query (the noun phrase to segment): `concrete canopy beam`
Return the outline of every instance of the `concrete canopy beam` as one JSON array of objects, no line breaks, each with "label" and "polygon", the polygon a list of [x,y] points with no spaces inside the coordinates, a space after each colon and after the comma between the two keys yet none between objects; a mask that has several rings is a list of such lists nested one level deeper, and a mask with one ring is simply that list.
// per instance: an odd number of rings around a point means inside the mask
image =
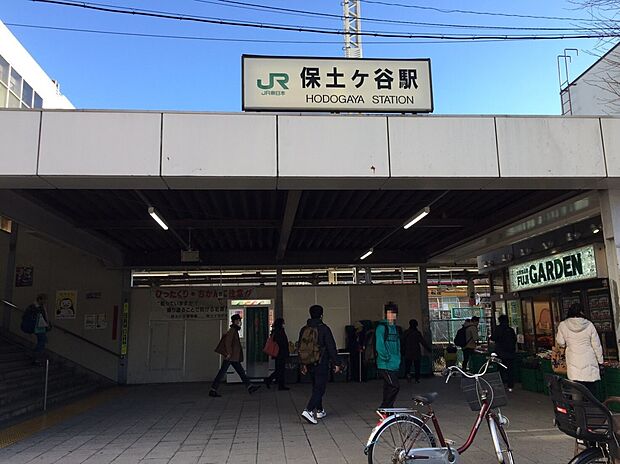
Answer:
[{"label": "concrete canopy beam", "polygon": [[257,189],[275,189],[277,173],[276,140],[276,116],[249,114],[163,114],[162,176],[170,187],[177,189],[197,188],[230,189],[234,188]]},{"label": "concrete canopy beam", "polygon": [[38,175],[57,188],[141,188],[166,188],[160,176],[161,114],[156,113],[108,112],[73,112],[44,112],[41,123],[41,134]]}]

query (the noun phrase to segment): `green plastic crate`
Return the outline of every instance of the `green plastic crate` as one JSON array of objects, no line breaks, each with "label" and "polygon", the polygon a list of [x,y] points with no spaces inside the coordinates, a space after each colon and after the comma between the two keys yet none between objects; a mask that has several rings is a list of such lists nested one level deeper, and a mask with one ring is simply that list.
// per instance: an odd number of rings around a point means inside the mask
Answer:
[{"label": "green plastic crate", "polygon": [[523,389],[527,391],[536,392],[541,392],[543,388],[542,375],[541,371],[537,369],[531,369],[522,367],[520,370],[520,376]]}]

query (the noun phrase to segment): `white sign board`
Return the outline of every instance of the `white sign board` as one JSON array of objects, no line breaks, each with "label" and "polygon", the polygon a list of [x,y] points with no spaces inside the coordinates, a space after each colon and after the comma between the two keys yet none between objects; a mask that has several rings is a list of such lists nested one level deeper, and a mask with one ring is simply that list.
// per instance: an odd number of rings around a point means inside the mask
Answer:
[{"label": "white sign board", "polygon": [[377,112],[420,113],[433,111],[430,59],[415,59],[409,60],[296,57],[278,57],[242,55],[243,111],[310,111],[333,112]]},{"label": "white sign board", "polygon": [[592,244],[578,249],[556,254],[546,258],[527,262],[509,268],[510,282],[510,287],[513,292],[583,280],[597,278],[597,270],[595,249]]},{"label": "white sign board", "polygon": [[175,320],[216,319],[227,320],[227,302],[232,299],[251,298],[255,297],[255,289],[251,287],[199,288],[190,287],[156,288],[151,291],[152,309],[151,320],[171,319]]}]

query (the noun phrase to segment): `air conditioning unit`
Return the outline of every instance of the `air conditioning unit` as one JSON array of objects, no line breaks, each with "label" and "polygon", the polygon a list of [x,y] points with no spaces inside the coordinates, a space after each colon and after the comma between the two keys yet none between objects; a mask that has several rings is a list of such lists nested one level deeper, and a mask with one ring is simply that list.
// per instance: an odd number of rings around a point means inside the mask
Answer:
[{"label": "air conditioning unit", "polygon": [[181,253],[181,262],[184,263],[193,263],[200,262],[200,258],[199,251],[197,250],[182,250]]}]

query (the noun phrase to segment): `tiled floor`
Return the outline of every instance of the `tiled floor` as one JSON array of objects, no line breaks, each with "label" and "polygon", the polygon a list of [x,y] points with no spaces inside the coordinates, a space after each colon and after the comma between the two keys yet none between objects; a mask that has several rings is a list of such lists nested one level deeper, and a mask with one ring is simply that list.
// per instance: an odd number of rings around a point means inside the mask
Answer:
[{"label": "tiled floor", "polygon": [[[208,384],[181,384],[129,387],[128,392],[90,410],[49,428],[0,451],[0,464],[47,463],[78,464],[128,464],[133,463],[156,464],[233,464],[258,463],[331,464],[368,462],[363,450],[367,438],[377,419],[373,409],[380,401],[382,382],[374,381],[369,383],[329,384],[324,403],[328,416],[315,426],[301,421],[299,415],[309,395],[310,385],[292,385],[289,393],[263,389],[250,397],[242,386],[222,386],[223,397],[215,399],[207,397]],[[573,441],[553,428],[551,403],[545,395],[516,391],[503,411],[511,420],[509,431],[517,463],[567,464],[572,455]],[[415,392],[438,391],[440,395],[436,408],[446,436],[460,444],[464,440],[475,417],[464,401],[456,378],[451,385],[445,386],[440,378],[424,380],[421,385],[403,383],[397,406],[410,405],[409,399]],[[483,427],[473,447],[462,456],[465,463],[495,463],[488,431]]]}]

